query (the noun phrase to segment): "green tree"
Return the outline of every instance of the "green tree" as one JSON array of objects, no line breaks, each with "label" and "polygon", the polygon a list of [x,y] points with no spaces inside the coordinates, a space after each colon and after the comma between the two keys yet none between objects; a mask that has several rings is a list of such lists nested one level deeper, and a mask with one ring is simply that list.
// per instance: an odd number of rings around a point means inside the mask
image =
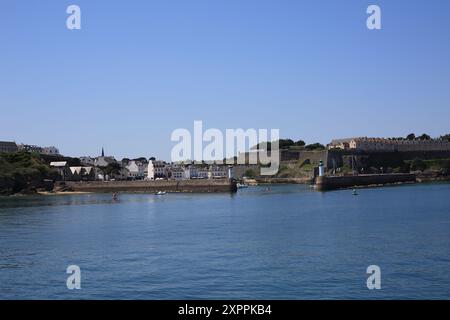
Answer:
[{"label": "green tree", "polygon": [[310,151],[315,150],[324,150],[325,148],[325,146],[319,143],[313,143],[315,144],[310,144],[305,146],[305,149]]},{"label": "green tree", "polygon": [[418,138],[418,139],[423,140],[431,140],[431,137],[427,134],[423,133],[425,134],[423,134],[419,137]]},{"label": "green tree", "polygon": [[415,134],[413,133],[409,133],[411,134],[407,135],[406,139],[409,140],[415,140],[416,138]]},{"label": "green tree", "polygon": [[291,139],[280,139],[279,142],[279,149],[285,149],[289,147],[294,145],[294,141]]},{"label": "green tree", "polygon": [[[278,139],[279,149],[287,149],[292,146],[305,146],[305,142],[303,140],[299,140],[295,142],[291,139]],[[271,149],[271,142],[262,142],[251,148],[254,149],[261,149],[270,151]]]},{"label": "green tree", "polygon": [[119,175],[120,173],[121,167],[119,163],[113,162],[115,163],[110,163],[106,166],[100,167],[99,168],[102,172],[105,177],[107,175],[111,177],[115,175]]}]

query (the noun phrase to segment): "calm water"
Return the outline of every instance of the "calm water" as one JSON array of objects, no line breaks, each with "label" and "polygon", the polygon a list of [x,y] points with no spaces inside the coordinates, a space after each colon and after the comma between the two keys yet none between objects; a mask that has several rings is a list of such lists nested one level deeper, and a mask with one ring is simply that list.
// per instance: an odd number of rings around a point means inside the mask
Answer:
[{"label": "calm water", "polygon": [[[242,299],[403,298],[450,299],[450,184],[429,184],[359,190],[359,196],[353,196],[349,190],[323,193],[315,192],[302,185],[273,186],[271,192],[260,186],[242,190],[235,194],[169,194],[165,196],[122,194],[118,203],[112,203],[110,195],[83,195],[0,199],[0,299],[90,299],[94,298],[145,299],[184,299],[205,298]],[[372,264],[380,265],[382,274],[382,290],[369,291],[366,286],[366,267]],[[81,267],[82,290],[66,289],[66,267],[72,263]]]}]

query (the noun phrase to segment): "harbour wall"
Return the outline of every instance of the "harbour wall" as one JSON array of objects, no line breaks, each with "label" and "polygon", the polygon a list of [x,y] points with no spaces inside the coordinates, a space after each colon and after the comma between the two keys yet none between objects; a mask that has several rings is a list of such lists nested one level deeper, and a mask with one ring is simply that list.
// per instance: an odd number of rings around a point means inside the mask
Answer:
[{"label": "harbour wall", "polygon": [[65,182],[65,185],[73,191],[80,192],[94,192],[99,193],[122,192],[155,192],[159,191],[172,192],[199,193],[235,192],[237,191],[237,186],[235,181],[226,179],[212,180],[183,180],[177,181],[173,180],[149,181],[104,181],[82,182]]},{"label": "harbour wall", "polygon": [[256,178],[255,181],[259,184],[311,184],[313,181],[313,179],[308,177],[305,177],[301,178]]},{"label": "harbour wall", "polygon": [[373,186],[390,184],[405,183],[412,183],[416,182],[416,176],[413,174],[368,174],[366,175],[344,176],[328,176],[316,177],[315,186],[317,190],[322,191],[363,186]]}]

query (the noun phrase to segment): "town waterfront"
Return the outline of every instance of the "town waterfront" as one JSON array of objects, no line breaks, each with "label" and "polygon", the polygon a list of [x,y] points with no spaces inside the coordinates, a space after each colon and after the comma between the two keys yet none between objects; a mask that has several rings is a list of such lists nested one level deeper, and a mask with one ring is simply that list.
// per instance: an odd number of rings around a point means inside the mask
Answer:
[{"label": "town waterfront", "polygon": [[[119,201],[113,202],[110,194],[16,197],[0,197],[0,299],[325,299],[450,299],[450,183],[435,183],[363,189],[355,196],[348,190],[317,192],[304,185],[280,185],[251,187],[234,193],[208,194],[169,194],[162,196],[143,194],[120,194]],[[381,268],[382,290],[368,290],[366,286],[366,267],[377,264]],[[68,290],[66,286],[66,267],[77,264],[81,269],[81,290]]]}]

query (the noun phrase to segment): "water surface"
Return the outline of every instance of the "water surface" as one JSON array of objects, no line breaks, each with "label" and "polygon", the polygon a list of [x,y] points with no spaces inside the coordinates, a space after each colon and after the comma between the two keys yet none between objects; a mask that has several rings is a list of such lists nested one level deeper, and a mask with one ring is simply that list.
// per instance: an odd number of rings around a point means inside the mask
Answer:
[{"label": "water surface", "polygon": [[[89,195],[0,198],[0,299],[225,299],[419,299],[450,299],[450,184],[420,184],[413,185],[359,190],[359,196],[353,196],[349,190],[321,193],[310,190],[308,186],[290,185],[242,189],[236,194],[168,194],[160,197],[143,194],[121,194],[119,202],[113,202],[110,195]],[[366,286],[366,268],[373,264],[380,266],[382,274],[382,290],[368,290]],[[73,264],[81,267],[82,290],[68,290],[66,286],[66,267]]]}]

